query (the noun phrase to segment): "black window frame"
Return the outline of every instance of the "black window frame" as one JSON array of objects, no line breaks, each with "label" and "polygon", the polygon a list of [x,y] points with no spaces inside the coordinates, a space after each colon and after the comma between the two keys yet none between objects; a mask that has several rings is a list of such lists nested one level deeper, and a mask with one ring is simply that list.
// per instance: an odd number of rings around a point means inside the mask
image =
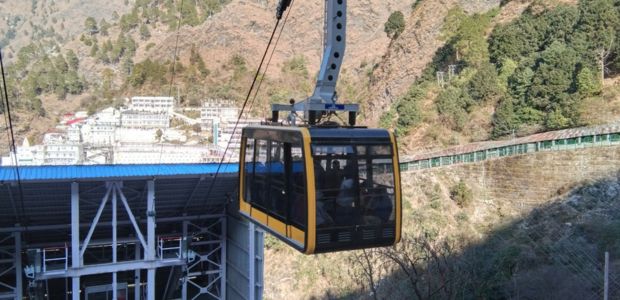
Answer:
[{"label": "black window frame", "polygon": [[[290,131],[279,131],[276,135],[267,133],[274,133],[260,130],[249,131],[244,137],[247,141],[252,138],[254,142],[252,160],[248,162],[246,158],[245,164],[252,163],[251,176],[246,175],[247,180],[252,182],[244,182],[244,186],[246,194],[246,198],[252,207],[261,210],[270,217],[289,225],[294,226],[304,231],[307,229],[308,208],[307,168],[305,159],[306,155],[300,132]],[[284,153],[283,157],[284,189],[286,195],[284,207],[281,214],[274,207],[270,207],[267,202],[271,197],[272,187],[271,189],[273,175],[271,171],[272,155],[272,147],[274,143],[281,145],[281,149]],[[294,218],[292,214],[295,203],[293,196],[298,194],[292,192],[294,187],[293,178],[293,167],[294,161],[292,155],[292,148],[299,148],[302,152],[301,162],[303,167],[302,172],[303,175],[301,185],[304,191],[300,191],[304,198],[299,201],[303,204],[300,214],[303,218],[304,224],[300,224],[299,220]],[[265,203],[260,203],[256,197],[247,197],[247,193],[252,193],[252,188],[256,179],[257,165],[257,161],[259,153],[258,145],[260,141],[267,143],[267,157],[265,164],[266,175],[264,179],[266,183],[265,190]],[[262,138],[269,136],[278,138]]]}]

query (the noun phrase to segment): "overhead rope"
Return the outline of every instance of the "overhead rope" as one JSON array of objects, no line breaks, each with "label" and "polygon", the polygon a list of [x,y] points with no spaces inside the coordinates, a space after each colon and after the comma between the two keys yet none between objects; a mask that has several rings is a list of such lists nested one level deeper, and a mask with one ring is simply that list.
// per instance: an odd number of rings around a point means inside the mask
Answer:
[{"label": "overhead rope", "polygon": [[[277,17],[276,23],[271,34],[270,38],[254,77],[251,85],[246,96],[241,109],[234,125],[231,137],[226,146],[224,152],[216,170],[216,172],[206,193],[203,203],[209,198],[216,181],[221,171],[222,166],[226,159],[226,155],[230,147],[232,139],[235,134],[241,119],[242,118],[253,91],[256,85],[270,48],[275,36],[281,20],[284,11],[290,4],[292,0],[283,0],[278,7]],[[268,63],[265,67],[268,68]]]},{"label": "overhead rope", "polygon": [[[266,77],[266,75],[276,50],[290,14],[291,10],[288,11],[278,34],[278,36],[273,47],[268,61],[258,84],[256,90],[252,99],[250,102],[248,111],[251,111],[253,107],[263,83]],[[246,114],[245,119],[246,122],[249,117],[249,114]],[[294,3],[294,0],[291,3],[291,8]]]},{"label": "overhead rope", "polygon": [[[172,70],[171,79],[169,87],[168,97],[172,97],[172,90],[174,83],[176,75],[176,65],[178,53],[179,35],[180,29],[182,22],[183,18],[182,9],[183,11],[184,0],[181,0],[180,5],[179,14],[177,23],[175,44],[173,54]],[[164,145],[162,143],[160,146],[160,152],[158,162],[158,170],[155,174],[159,174],[159,170],[161,166],[161,161],[163,154],[163,149]],[[179,100],[181,99],[176,99]]]},{"label": "overhead rope", "polygon": [[21,209],[21,216],[18,217],[20,223],[23,222],[23,218],[25,214],[24,196],[20,173],[15,140],[12,118],[10,107],[10,103],[8,97],[8,92],[4,67],[3,60],[2,52],[0,49],[0,71],[2,76],[3,94],[5,108],[6,120],[9,120],[7,125],[10,136],[10,153],[13,153],[15,166],[15,172],[18,186],[20,203]]}]

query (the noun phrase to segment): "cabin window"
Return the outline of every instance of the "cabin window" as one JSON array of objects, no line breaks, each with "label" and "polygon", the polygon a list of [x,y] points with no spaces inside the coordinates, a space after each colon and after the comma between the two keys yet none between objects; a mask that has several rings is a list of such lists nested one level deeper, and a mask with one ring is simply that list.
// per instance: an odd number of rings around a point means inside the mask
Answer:
[{"label": "cabin window", "polygon": [[245,191],[244,189],[245,200],[250,203],[252,202],[251,184],[253,184],[254,168],[255,164],[254,163],[254,146],[255,140],[249,137],[246,141],[244,164],[245,170],[245,177],[244,181]]},{"label": "cabin window", "polygon": [[316,188],[317,226],[322,227],[368,225],[376,225],[394,221],[394,184],[392,158],[392,149],[390,145],[314,145],[313,150]]},{"label": "cabin window", "polygon": [[267,205],[266,209],[267,209],[282,219],[286,219],[287,200],[288,196],[285,169],[284,148],[284,144],[279,142],[271,142],[270,149],[270,157],[268,162],[269,190]]},{"label": "cabin window", "polygon": [[365,223],[370,223],[374,222],[383,223],[390,221],[394,221],[395,217],[394,209],[395,205],[394,169],[393,168],[392,159],[373,159],[372,162],[373,168],[371,182],[366,186],[369,186],[366,197],[362,197],[363,202]]},{"label": "cabin window", "polygon": [[257,140],[254,159],[254,174],[251,189],[252,197],[251,195],[252,204],[265,209],[267,208],[268,190],[269,185],[268,179],[269,181],[268,167],[269,145],[268,141],[262,140]]},{"label": "cabin window", "polygon": [[287,176],[290,180],[291,189],[290,196],[291,204],[289,208],[289,216],[292,224],[300,228],[305,229],[305,225],[307,221],[307,202],[305,185],[306,187],[306,181],[303,154],[301,146],[291,146],[291,161],[292,165],[291,172],[292,176]]},{"label": "cabin window", "polygon": [[306,187],[306,180],[302,146],[275,141],[247,139],[245,168],[246,172],[246,199],[253,205],[271,216],[289,224],[293,224],[299,228],[304,229],[307,218]]}]

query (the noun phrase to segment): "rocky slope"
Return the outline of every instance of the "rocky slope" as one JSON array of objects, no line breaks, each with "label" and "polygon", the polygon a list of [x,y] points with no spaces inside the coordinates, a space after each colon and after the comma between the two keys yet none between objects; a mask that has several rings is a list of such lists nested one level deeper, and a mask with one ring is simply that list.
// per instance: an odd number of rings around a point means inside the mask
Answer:
[{"label": "rocky slope", "polygon": [[113,23],[115,14],[122,15],[129,11],[134,1],[118,0],[101,1],[95,0],[65,0],[61,1],[47,0],[15,1],[7,0],[0,0],[0,40],[9,47],[3,50],[3,54],[11,57],[22,47],[43,36],[54,37],[60,44],[70,41],[80,34],[84,32],[84,22],[87,17],[93,17],[98,23],[102,18]]},{"label": "rocky slope", "polygon": [[[619,172],[620,146],[541,153],[406,173],[403,177],[404,208],[403,221],[404,240],[394,251],[410,254],[418,268],[419,289],[424,291],[427,279],[435,284],[446,278],[454,281],[440,298],[444,299],[497,298],[503,299],[526,295],[535,298],[559,297],[565,299],[577,299],[600,295],[599,282],[604,251],[618,249],[619,244],[605,232],[617,232],[618,200],[620,196]],[[373,299],[367,277],[359,273],[362,266],[353,259],[362,251],[310,256],[305,256],[268,237],[266,243],[264,295],[266,299],[281,299],[287,297],[298,299]],[[374,252],[369,258],[376,260],[375,279],[378,299],[411,299],[414,292],[411,282],[390,260],[380,260]],[[445,270],[437,270],[434,262],[411,242],[426,240],[447,263]],[[471,203],[458,206],[451,192],[460,181],[471,193]],[[449,254],[441,252],[444,242],[450,242]],[[448,296],[451,289],[457,290],[461,297]],[[614,291],[620,291],[620,286],[614,285]],[[574,285],[575,279],[584,283]]]},{"label": "rocky slope", "polygon": [[440,37],[445,18],[449,10],[457,5],[461,6],[464,10],[470,13],[482,13],[499,6],[500,0],[471,1],[455,0],[441,0],[439,1],[422,1],[415,10],[406,18],[407,24],[403,33],[393,42],[377,69],[373,74],[373,78],[370,88],[370,98],[374,100],[368,102],[368,111],[371,122],[376,122],[389,106],[409,88],[422,73],[426,67],[432,60],[437,50],[444,45],[445,41]]}]

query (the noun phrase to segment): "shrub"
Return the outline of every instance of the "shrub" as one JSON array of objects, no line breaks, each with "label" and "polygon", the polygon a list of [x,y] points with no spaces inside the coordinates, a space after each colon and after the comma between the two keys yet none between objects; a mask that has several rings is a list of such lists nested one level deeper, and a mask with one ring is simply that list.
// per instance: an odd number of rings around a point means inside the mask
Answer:
[{"label": "shrub", "polygon": [[410,128],[415,126],[419,124],[422,120],[422,113],[419,107],[419,102],[426,94],[426,90],[422,87],[417,85],[413,85],[409,90],[403,97],[399,99],[396,107],[396,111],[398,114],[397,127],[398,131],[402,134],[406,134]]},{"label": "shrub", "polygon": [[473,194],[470,188],[466,184],[463,180],[460,180],[459,183],[454,186],[450,189],[450,196],[453,201],[455,201],[458,206],[462,208],[468,207],[473,201]]},{"label": "shrub", "polygon": [[436,105],[439,113],[450,128],[457,131],[461,131],[464,127],[467,121],[468,116],[468,112],[471,108],[473,101],[469,95],[460,88],[452,86],[449,86],[438,96]]},{"label": "shrub", "polygon": [[384,26],[384,30],[390,39],[396,39],[404,30],[406,24],[403,13],[399,11],[394,11],[390,16]]}]

